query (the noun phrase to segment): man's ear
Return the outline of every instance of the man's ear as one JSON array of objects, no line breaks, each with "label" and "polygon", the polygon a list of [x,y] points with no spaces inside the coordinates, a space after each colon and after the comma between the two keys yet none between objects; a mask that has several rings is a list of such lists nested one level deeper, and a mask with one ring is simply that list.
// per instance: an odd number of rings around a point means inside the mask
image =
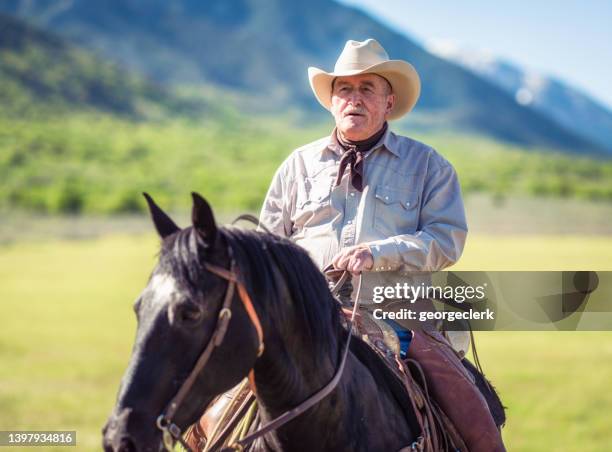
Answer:
[{"label": "man's ear", "polygon": [[215,241],[217,236],[217,228],[213,213],[211,208],[207,201],[197,193],[192,192],[193,203],[192,212],[192,224],[206,244],[212,245]]},{"label": "man's ear", "polygon": [[395,104],[395,99],[396,101],[395,94],[389,94],[387,97],[387,104],[386,113],[389,114],[392,110]]},{"label": "man's ear", "polygon": [[152,220],[157,231],[159,235],[162,239],[180,230],[180,229],[166,213],[161,210],[153,200],[148,193],[143,193],[148,205]]}]

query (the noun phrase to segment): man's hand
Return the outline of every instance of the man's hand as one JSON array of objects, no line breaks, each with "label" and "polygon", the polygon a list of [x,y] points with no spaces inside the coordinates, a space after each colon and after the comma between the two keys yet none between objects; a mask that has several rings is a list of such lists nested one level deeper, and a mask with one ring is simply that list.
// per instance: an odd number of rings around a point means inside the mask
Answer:
[{"label": "man's hand", "polygon": [[360,244],[355,246],[344,248],[332,259],[333,268],[350,271],[353,275],[357,275],[366,270],[370,270],[373,266],[373,257],[369,247],[365,244]]}]

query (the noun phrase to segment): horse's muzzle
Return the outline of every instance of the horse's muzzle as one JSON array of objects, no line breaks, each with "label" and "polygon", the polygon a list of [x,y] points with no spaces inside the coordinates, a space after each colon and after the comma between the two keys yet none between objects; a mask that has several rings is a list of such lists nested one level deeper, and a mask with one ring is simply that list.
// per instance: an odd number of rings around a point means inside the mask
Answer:
[{"label": "horse's muzzle", "polygon": [[154,421],[151,421],[152,427],[148,427],[142,420],[142,416],[138,416],[131,408],[123,408],[118,413],[114,412],[109,418],[102,431],[103,435],[103,447],[106,452],[156,452],[163,449],[161,447],[161,434],[154,426]]}]

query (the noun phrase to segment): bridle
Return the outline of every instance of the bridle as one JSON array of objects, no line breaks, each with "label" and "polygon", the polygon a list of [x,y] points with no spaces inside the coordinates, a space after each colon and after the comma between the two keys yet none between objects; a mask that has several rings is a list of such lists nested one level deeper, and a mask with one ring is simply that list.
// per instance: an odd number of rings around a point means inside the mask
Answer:
[{"label": "bridle", "polygon": [[[175,442],[179,442],[188,452],[192,450],[182,437],[182,431],[173,421],[174,417],[197,378],[208,362],[213,351],[222,344],[232,315],[231,305],[236,288],[240,299],[257,333],[259,343],[257,354],[258,359],[264,352],[263,328],[248,292],[239,277],[238,269],[231,248],[228,243],[228,253],[230,257],[230,266],[229,270],[210,263],[204,263],[204,267],[210,272],[228,282],[221,308],[211,337],[190,373],[177,392],[167,405],[163,413],[159,415],[156,421],[157,427],[162,431],[164,447],[168,450],[173,450]],[[342,376],[348,354],[354,320],[359,306],[359,296],[357,296],[353,309],[344,349],[342,353],[342,359],[331,380],[324,386],[297,406],[285,412],[249,435],[221,450],[221,452],[236,451],[243,451],[245,447],[257,439],[289,422],[319,402],[333,391]],[[340,288],[348,278],[349,273],[345,271],[332,290],[332,293]],[[254,369],[249,371],[249,380],[254,391]]]},{"label": "bridle", "polygon": [[260,321],[245,287],[238,277],[237,266],[231,252],[231,247],[227,246],[230,257],[230,270],[225,269],[216,265],[204,262],[204,267],[211,273],[228,281],[221,309],[218,314],[216,323],[211,337],[190,373],[175,395],[170,401],[162,414],[157,417],[156,426],[162,431],[164,447],[169,450],[173,450],[174,442],[178,441],[187,450],[191,450],[183,439],[181,430],[173,421],[175,415],[198,376],[206,366],[214,350],[222,344],[232,316],[231,306],[236,288],[240,299],[257,333],[259,343],[257,351],[257,357],[261,356],[264,351],[263,330]]}]

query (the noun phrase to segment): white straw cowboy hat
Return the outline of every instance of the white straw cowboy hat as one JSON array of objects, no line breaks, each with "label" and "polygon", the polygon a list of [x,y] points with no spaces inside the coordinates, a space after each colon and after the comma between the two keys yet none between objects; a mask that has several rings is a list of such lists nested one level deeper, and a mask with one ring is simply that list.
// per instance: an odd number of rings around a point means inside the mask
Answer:
[{"label": "white straw cowboy hat", "polygon": [[379,75],[388,80],[395,95],[395,106],[388,116],[389,120],[397,119],[409,112],[415,105],[420,93],[420,80],[418,74],[412,65],[404,61],[398,60],[390,60],[384,48],[374,39],[368,39],[363,42],[348,40],[335,65],[334,72],[329,73],[314,67],[308,67],[308,73],[311,87],[319,103],[329,111],[331,104],[332,81],[337,77],[371,73]]}]

